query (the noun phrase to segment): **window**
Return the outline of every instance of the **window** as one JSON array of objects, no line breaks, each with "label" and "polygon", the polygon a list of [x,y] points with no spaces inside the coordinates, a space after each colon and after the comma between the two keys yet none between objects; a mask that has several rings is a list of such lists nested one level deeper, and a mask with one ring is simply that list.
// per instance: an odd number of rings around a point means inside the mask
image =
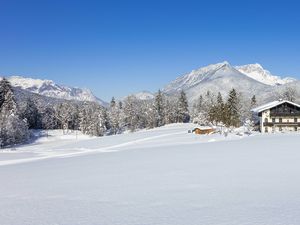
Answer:
[{"label": "window", "polygon": [[274,117],[273,119],[272,117],[272,122],[275,123],[276,122]]},{"label": "window", "polygon": [[294,118],[294,123],[297,123],[298,122],[298,118]]},{"label": "window", "polygon": [[265,118],[265,122],[268,123],[268,118]]},{"label": "window", "polygon": [[297,131],[297,127],[295,125],[294,130]]},{"label": "window", "polygon": [[282,131],[282,127],[279,127],[279,131]]},{"label": "window", "polygon": [[282,123],[282,118],[279,118],[279,123]]},{"label": "window", "polygon": [[265,127],[265,133],[268,133],[268,127]]}]

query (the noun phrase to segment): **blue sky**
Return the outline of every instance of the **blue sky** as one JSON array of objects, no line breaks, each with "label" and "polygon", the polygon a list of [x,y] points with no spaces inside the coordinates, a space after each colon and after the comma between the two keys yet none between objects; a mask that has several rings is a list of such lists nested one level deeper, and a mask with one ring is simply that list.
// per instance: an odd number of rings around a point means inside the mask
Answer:
[{"label": "blue sky", "polygon": [[58,83],[73,86],[88,87],[99,97],[107,101],[113,96],[119,97],[142,90],[155,91],[180,75],[202,66],[227,60],[234,65],[253,63],[260,63],[274,74],[291,76],[300,78],[300,3],[293,1],[187,1],[116,1],[112,0],[102,1],[55,1],[30,1],[0,0],[0,75],[21,75],[44,79],[51,79]]}]

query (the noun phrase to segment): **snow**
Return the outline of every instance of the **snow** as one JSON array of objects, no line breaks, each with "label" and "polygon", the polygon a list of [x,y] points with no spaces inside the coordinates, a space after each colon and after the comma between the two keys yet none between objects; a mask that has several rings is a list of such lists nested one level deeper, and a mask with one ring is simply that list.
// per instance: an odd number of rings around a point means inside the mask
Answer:
[{"label": "snow", "polygon": [[260,106],[253,109],[251,110],[254,112],[258,113],[271,108],[275,107],[284,103],[288,103],[292,105],[296,106],[300,108],[300,105],[297,104],[293,102],[291,102],[287,100],[276,100],[278,101],[273,101],[266,104]]},{"label": "snow", "polygon": [[43,80],[39,79],[27,78],[20,76],[11,76],[6,78],[14,87],[18,87],[24,90],[34,93],[49,97],[64,99],[69,100],[87,101],[98,102],[102,105],[106,107],[107,103],[93,95],[92,91],[85,88],[69,87],[61,85],[56,84],[53,80]]},{"label": "snow", "polygon": [[300,197],[299,166],[300,154],[299,149],[300,139],[298,133],[261,135],[253,134],[248,137],[229,134],[227,138],[219,134],[207,135],[196,135],[187,132],[196,126],[192,124],[174,124],[160,128],[101,138],[91,138],[87,136],[71,134],[62,137],[61,131],[50,132],[51,138],[44,137],[31,144],[18,147],[12,152],[1,152],[0,184],[0,217],[1,225],[21,224],[25,225],[56,224],[64,225],[93,224],[117,225],[124,224],[137,225],[170,224],[196,224],[231,225],[250,224],[295,225],[300,223]]},{"label": "snow", "polygon": [[291,85],[297,90],[300,86],[296,79],[287,77],[283,78],[273,75],[259,64],[252,64],[240,66],[233,66],[225,60],[224,62],[213,64],[194,70],[179,77],[172,81],[163,88],[162,91],[167,94],[172,94],[177,93],[182,90],[186,92],[188,99],[192,103],[198,99],[200,95],[204,96],[209,91],[215,95],[220,92],[224,98],[228,95],[228,92],[234,88],[246,98],[250,98],[254,95],[261,97],[259,101],[263,103],[274,99],[274,95],[280,91],[284,90]]},{"label": "snow", "polygon": [[[135,97],[139,100],[150,100],[155,98],[155,95],[152,93],[148,91],[143,91],[136,93],[130,95]],[[124,97],[120,99],[124,100],[129,96],[124,96],[126,97]]]},{"label": "snow", "polygon": [[294,78],[287,77],[282,79],[281,77],[272,75],[269,71],[264,69],[260,64],[256,63],[257,64],[251,64],[240,66],[236,66],[235,68],[242,73],[245,74],[251,78],[252,78],[262,83],[273,86],[278,85],[286,84],[292,82],[296,81],[295,80]]},{"label": "snow", "polygon": [[163,88],[163,92],[170,93],[171,93],[175,91],[185,90],[194,86],[200,83],[211,76],[212,75],[217,71],[223,67],[226,66],[230,66],[230,64],[226,61],[223,62],[215,64],[213,64],[194,70],[191,72],[179,77]]}]

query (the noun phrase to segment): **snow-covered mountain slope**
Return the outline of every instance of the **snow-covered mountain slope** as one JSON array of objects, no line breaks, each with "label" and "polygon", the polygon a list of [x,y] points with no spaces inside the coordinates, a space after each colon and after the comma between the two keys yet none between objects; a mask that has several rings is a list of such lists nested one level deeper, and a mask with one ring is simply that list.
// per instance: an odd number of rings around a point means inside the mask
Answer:
[{"label": "snow-covered mountain slope", "polygon": [[120,99],[122,101],[126,99],[126,98],[130,96],[134,96],[136,99],[144,101],[149,100],[151,100],[155,98],[155,94],[152,93],[148,91],[140,91],[142,92],[133,93],[129,95],[125,96]]},{"label": "snow-covered mountain slope", "polygon": [[150,100],[154,98],[155,96],[154,94],[148,91],[141,91],[143,92],[139,92],[132,95],[135,96],[137,99],[142,100]]},{"label": "snow-covered mountain slope", "polygon": [[71,100],[86,101],[97,102],[104,106],[107,104],[107,103],[93,95],[93,93],[88,89],[83,89],[75,87],[70,87],[56,84],[56,83],[51,80],[46,80],[27,78],[19,76],[12,76],[7,78],[13,86],[19,88],[38,94],[49,97]]},{"label": "snow-covered mountain slope", "polygon": [[226,61],[221,63],[209,65],[198,69],[179,77],[163,88],[163,92],[169,93],[176,92],[182,90],[186,90],[210,78],[212,74],[213,74],[221,68],[225,66],[228,66],[230,64]]},{"label": "snow-covered mountain slope", "polygon": [[236,66],[235,68],[242,73],[260,82],[265,84],[274,86],[275,85],[280,85],[289,83],[295,81],[295,79],[288,77],[282,79],[280,76],[276,76],[272,75],[269,71],[264,69],[260,64],[256,63],[257,64],[251,64],[240,66]]},{"label": "snow-covered mountain slope", "polygon": [[227,62],[226,62],[216,64],[207,66],[193,71],[178,78],[165,87],[163,90],[165,93],[170,94],[183,90],[187,93],[188,99],[191,101],[196,100],[201,94],[204,95],[208,91],[214,93],[221,92],[222,95],[225,95],[233,88],[248,95],[252,95],[260,91],[268,89],[268,85],[263,84],[251,78],[240,72],[233,67]]},{"label": "snow-covered mountain slope", "polygon": [[[189,100],[192,101],[196,100],[201,95],[205,95],[207,91],[215,94],[220,91],[222,95],[227,95],[229,91],[233,88],[242,93],[247,97],[254,95],[259,95],[263,99],[267,98],[278,89],[282,89],[287,85],[297,83],[295,79],[289,78],[282,79],[279,77],[271,75],[271,73],[265,70],[260,65],[233,67],[227,61],[221,63],[209,65],[198,69],[179,77],[164,87],[163,90],[166,94],[172,94],[182,90],[186,92]],[[243,71],[247,71],[247,74]]]}]

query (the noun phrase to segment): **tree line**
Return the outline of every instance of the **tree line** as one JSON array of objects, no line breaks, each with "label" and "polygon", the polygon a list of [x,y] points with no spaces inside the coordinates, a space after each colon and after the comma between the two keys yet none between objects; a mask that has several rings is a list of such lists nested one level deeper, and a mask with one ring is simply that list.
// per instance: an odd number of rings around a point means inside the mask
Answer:
[{"label": "tree line", "polygon": [[[17,101],[14,95],[14,90],[10,84],[5,78],[0,81],[0,147],[9,146],[26,142],[30,137],[30,129],[62,129],[64,133],[69,130],[79,130],[84,134],[95,136],[113,135],[122,133],[127,130],[133,132],[139,129],[160,127],[167,124],[192,122],[203,125],[207,125],[233,127],[238,127],[247,123],[253,127],[255,119],[252,115],[251,111],[257,104],[256,95],[252,96],[250,99],[246,98],[240,93],[233,89],[227,94],[226,100],[219,91],[216,95],[209,91],[204,95],[200,95],[193,105],[189,107],[187,97],[183,90],[177,95],[166,95],[159,90],[153,100],[139,100],[134,95],[128,96],[124,101],[117,101],[113,97],[110,103],[109,107],[103,107],[97,103],[91,102],[68,101],[66,100],[50,104],[48,100],[42,103],[31,97]],[[290,99],[295,95],[291,91],[282,93]]]},{"label": "tree line", "polygon": [[26,142],[30,137],[30,129],[42,129],[46,130],[53,129],[62,129],[65,133],[69,130],[79,130],[84,134],[95,136],[113,135],[122,133],[127,130],[134,131],[138,129],[159,127],[166,124],[188,122],[190,121],[188,102],[185,93],[181,92],[177,98],[167,98],[160,90],[153,101],[142,101],[133,96],[129,96],[123,101],[116,101],[113,97],[108,108],[103,107],[97,103],[91,102],[65,101],[54,104],[40,104],[30,97],[17,103],[11,84],[5,78],[0,81],[0,147],[9,146]]},{"label": "tree line", "polygon": [[256,96],[254,94],[250,99],[244,98],[242,94],[237,92],[234,88],[228,94],[228,98],[224,100],[220,92],[216,96],[208,90],[205,96],[201,95],[193,106],[192,110],[192,114],[193,122],[198,124],[209,125],[232,127],[238,127],[246,123],[254,123],[255,118],[253,118],[253,115],[250,110],[257,106]]}]

